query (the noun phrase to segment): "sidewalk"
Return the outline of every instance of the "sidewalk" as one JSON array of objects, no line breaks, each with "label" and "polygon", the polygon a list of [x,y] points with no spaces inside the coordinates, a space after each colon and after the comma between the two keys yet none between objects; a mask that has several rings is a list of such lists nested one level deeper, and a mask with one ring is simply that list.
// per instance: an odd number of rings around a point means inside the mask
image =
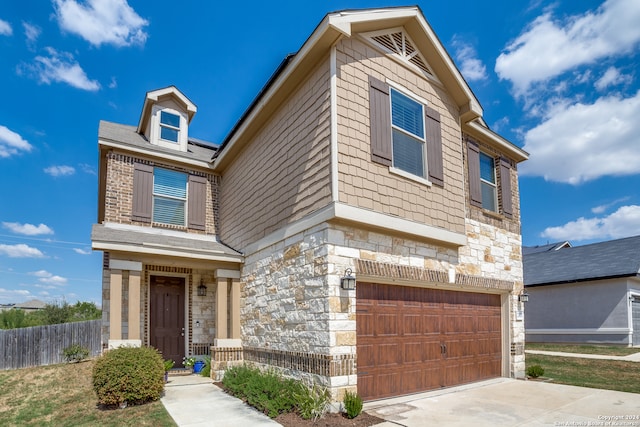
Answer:
[{"label": "sidewalk", "polygon": [[554,356],[568,357],[583,358],[591,359],[614,360],[640,362],[640,352],[625,356],[603,355],[594,354],[574,353],[570,353],[549,351],[529,350],[525,350],[525,353],[532,354],[536,354]]},{"label": "sidewalk", "polygon": [[167,411],[178,426],[201,427],[213,425],[223,427],[258,426],[272,427],[280,425],[265,415],[245,404],[240,400],[229,395],[213,384],[212,379],[196,375],[181,375],[179,376],[169,376],[168,382],[165,386],[165,393],[161,400]]}]

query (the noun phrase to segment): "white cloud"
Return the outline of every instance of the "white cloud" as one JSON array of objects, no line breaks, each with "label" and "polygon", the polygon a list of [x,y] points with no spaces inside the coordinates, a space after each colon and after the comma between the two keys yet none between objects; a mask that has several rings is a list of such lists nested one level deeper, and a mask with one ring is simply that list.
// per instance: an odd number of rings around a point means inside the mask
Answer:
[{"label": "white cloud", "polygon": [[37,271],[36,271],[28,273],[28,274],[41,278],[48,278],[53,276],[53,274],[45,270],[39,270]]},{"label": "white cloud", "polygon": [[116,77],[112,77],[110,82],[108,86],[110,89],[114,89],[117,88],[117,81]]},{"label": "white cloud", "polygon": [[30,49],[34,48],[38,38],[41,33],[41,28],[36,25],[31,24],[23,21],[22,24],[24,29],[24,33],[27,40],[27,45]]},{"label": "white cloud", "polygon": [[43,258],[44,254],[36,248],[31,247],[25,244],[21,244],[11,245],[0,244],[0,255],[5,255],[11,258]]},{"label": "white cloud", "polygon": [[619,238],[637,235],[640,235],[640,206],[636,205],[622,206],[615,212],[610,215],[599,218],[586,218],[582,217],[561,226],[546,228],[540,236],[556,240],[565,240],[578,241],[582,240]]},{"label": "white cloud", "polygon": [[627,196],[627,197],[620,198],[608,203],[594,207],[591,210],[592,213],[597,214],[601,214],[605,212],[611,208],[612,207],[618,204],[626,201],[630,199],[631,198]]},{"label": "white cloud", "polygon": [[82,4],[74,0],[54,0],[54,5],[58,22],[61,29],[78,35],[93,45],[111,44],[117,46],[144,45],[148,36],[143,29],[148,25],[148,21],[140,17],[128,4],[126,0],[89,0]]},{"label": "white cloud", "polygon": [[7,22],[1,19],[0,20],[0,35],[2,35],[11,36],[13,32],[11,25]]},{"label": "white cloud", "polygon": [[41,223],[37,226],[29,223],[22,224],[15,222],[3,222],[2,225],[4,228],[8,229],[14,233],[19,234],[31,236],[38,235],[54,234],[53,230],[45,224]]},{"label": "white cloud", "polygon": [[602,91],[611,86],[622,84],[627,84],[632,81],[632,77],[628,75],[622,75],[618,69],[614,67],[609,67],[602,76],[601,78],[596,81],[594,85],[597,90]]},{"label": "white cloud", "polygon": [[510,80],[513,84],[516,95],[525,95],[533,83],[546,81],[580,65],[591,64],[603,58],[617,56],[631,51],[640,40],[640,3],[636,0],[607,0],[595,11],[588,11],[581,15],[570,16],[561,21],[553,19],[550,11],[536,18],[516,40],[509,44],[496,60],[495,70],[501,79]]},{"label": "white cloud", "polygon": [[51,166],[47,168],[44,169],[44,172],[50,175],[55,177],[62,176],[69,176],[75,174],[75,168],[71,166],[63,165],[59,165],[57,166]]},{"label": "white cloud", "polygon": [[91,250],[86,250],[79,248],[73,248],[73,250],[77,253],[81,255],[90,255],[92,253]]},{"label": "white cloud", "polygon": [[86,174],[96,175],[97,177],[97,173],[93,166],[88,164],[83,163],[79,165],[83,172],[88,173]]},{"label": "white cloud", "polygon": [[59,52],[50,47],[45,48],[49,56],[36,56],[34,62],[30,64],[23,64],[16,69],[18,74],[28,73],[30,77],[37,79],[40,83],[49,84],[53,82],[58,82],[65,83],[76,88],[89,91],[96,91],[100,89],[100,85],[97,80],[90,80],[85,72],[71,54],[66,52]]},{"label": "white cloud", "polygon": [[462,41],[456,37],[452,43],[455,49],[455,56],[460,65],[460,71],[466,80],[471,81],[476,81],[485,80],[487,77],[485,65],[477,58],[477,53],[472,45]]},{"label": "white cloud", "polygon": [[604,97],[591,104],[578,103],[553,109],[542,123],[527,132],[524,137],[525,144],[523,148],[531,154],[530,159],[522,164],[520,170],[522,175],[544,176],[545,180],[577,184],[596,179],[603,176],[620,176],[640,173],[640,122],[637,118],[640,113],[640,91],[628,99],[617,96]]},{"label": "white cloud", "polygon": [[53,275],[49,277],[43,277],[39,279],[40,282],[48,285],[57,286],[62,286],[68,283],[68,279],[57,275]]},{"label": "white cloud", "polygon": [[21,152],[30,152],[33,147],[17,133],[12,131],[4,126],[0,125],[0,158],[6,158]]}]

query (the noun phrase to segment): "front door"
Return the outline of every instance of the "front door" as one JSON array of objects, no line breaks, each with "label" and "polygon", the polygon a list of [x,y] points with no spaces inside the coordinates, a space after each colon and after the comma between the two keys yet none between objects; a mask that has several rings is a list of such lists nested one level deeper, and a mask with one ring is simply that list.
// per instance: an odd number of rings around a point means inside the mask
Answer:
[{"label": "front door", "polygon": [[185,279],[177,277],[151,276],[150,291],[150,344],[161,352],[164,359],[170,359],[174,361],[176,366],[180,366],[185,355],[185,339],[184,335],[185,317]]}]

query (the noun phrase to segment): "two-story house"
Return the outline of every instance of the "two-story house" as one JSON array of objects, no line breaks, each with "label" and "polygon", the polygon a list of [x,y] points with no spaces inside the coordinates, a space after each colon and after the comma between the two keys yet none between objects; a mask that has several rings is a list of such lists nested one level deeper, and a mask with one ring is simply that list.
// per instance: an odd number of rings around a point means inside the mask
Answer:
[{"label": "two-story house", "polygon": [[197,107],[175,87],[148,92],[137,127],[100,122],[100,179],[99,216],[92,235],[94,249],[104,251],[103,302],[105,342],[111,347],[126,344],[157,346],[168,359],[199,353],[210,345],[215,369],[230,361],[246,361],[282,369],[286,374],[322,382],[339,401],[345,390],[357,391],[366,400],[394,396],[503,376],[524,376],[522,303],[518,299],[523,287],[517,166],[528,154],[490,130],[483,120],[480,104],[417,6],[328,13],[295,55],[287,57],[219,147],[190,137],[187,130]]}]

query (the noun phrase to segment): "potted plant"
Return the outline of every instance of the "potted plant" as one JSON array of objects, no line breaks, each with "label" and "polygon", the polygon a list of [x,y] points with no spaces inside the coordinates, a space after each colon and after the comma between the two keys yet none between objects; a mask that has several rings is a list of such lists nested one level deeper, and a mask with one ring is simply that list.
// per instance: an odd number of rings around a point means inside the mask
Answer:
[{"label": "potted plant", "polygon": [[186,368],[190,368],[192,369],[196,362],[196,358],[194,357],[186,357],[184,358],[183,359],[183,364]]},{"label": "potted plant", "polygon": [[164,361],[165,381],[165,383],[168,382],[168,373],[173,367],[175,363],[173,360],[169,359],[168,359]]}]

